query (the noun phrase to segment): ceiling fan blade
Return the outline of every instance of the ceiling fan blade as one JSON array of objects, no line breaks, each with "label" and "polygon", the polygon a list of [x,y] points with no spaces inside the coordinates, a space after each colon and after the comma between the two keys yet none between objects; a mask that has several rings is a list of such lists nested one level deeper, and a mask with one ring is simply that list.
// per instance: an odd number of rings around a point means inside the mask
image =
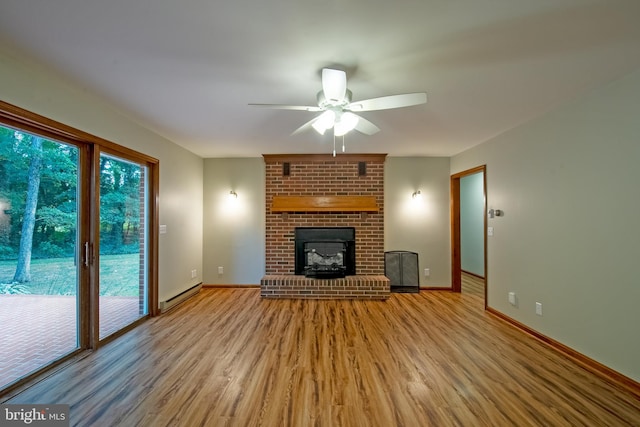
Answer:
[{"label": "ceiling fan blade", "polygon": [[360,116],[357,116],[359,120],[358,121],[354,129],[355,130],[366,135],[373,135],[381,130],[374,124],[368,120]]},{"label": "ceiling fan blade", "polygon": [[271,109],[292,110],[309,111],[314,112],[321,111],[321,108],[317,106],[300,106],[292,105],[270,104],[258,104],[250,103],[249,106]]},{"label": "ceiling fan blade", "polygon": [[427,98],[426,93],[412,93],[406,94],[394,95],[364,100],[350,103],[345,109],[355,112],[380,110],[398,108],[412,106],[427,103]]},{"label": "ceiling fan blade", "polygon": [[344,71],[325,68],[322,71],[322,82],[323,92],[326,100],[332,103],[339,103],[344,100],[346,92],[346,74]]},{"label": "ceiling fan blade", "polygon": [[321,116],[317,116],[302,125],[291,133],[291,136],[296,135],[312,128],[312,126],[320,117]]}]

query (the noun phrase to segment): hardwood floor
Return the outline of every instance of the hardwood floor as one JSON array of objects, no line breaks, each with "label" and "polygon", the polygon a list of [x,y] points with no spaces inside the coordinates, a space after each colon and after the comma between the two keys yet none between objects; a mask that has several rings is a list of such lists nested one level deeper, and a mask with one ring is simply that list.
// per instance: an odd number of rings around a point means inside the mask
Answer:
[{"label": "hardwood floor", "polygon": [[461,278],[461,292],[467,294],[472,294],[484,298],[485,293],[484,289],[485,285],[484,279],[474,275],[462,271]]},{"label": "hardwood floor", "polygon": [[388,301],[261,300],[258,289],[207,289],[169,313],[150,320],[87,357],[55,373],[11,399],[8,403],[70,403],[72,426],[492,426],[640,426],[640,400],[584,370],[536,340],[482,310],[483,298],[473,294],[423,291],[418,294],[393,294]]}]

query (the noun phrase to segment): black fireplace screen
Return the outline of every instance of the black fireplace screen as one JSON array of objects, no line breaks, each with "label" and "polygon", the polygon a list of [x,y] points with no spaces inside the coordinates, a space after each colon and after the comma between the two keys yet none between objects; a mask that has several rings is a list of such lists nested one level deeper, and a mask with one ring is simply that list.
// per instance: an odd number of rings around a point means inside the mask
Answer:
[{"label": "black fireplace screen", "polygon": [[348,275],[355,275],[355,229],[351,227],[300,227],[295,229],[295,274],[311,277],[344,277]]}]

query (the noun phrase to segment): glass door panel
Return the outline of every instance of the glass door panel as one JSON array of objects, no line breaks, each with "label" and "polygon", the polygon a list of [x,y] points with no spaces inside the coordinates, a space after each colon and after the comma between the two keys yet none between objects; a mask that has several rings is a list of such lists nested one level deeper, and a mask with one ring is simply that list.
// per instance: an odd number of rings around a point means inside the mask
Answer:
[{"label": "glass door panel", "polygon": [[80,267],[78,237],[79,213],[78,209],[79,151],[76,147],[0,125],[0,326],[0,389],[72,352],[79,348],[78,329],[78,288]]},{"label": "glass door panel", "polygon": [[102,153],[100,157],[100,178],[99,275],[99,339],[101,340],[148,314],[147,299],[147,227],[147,167],[118,157]]}]

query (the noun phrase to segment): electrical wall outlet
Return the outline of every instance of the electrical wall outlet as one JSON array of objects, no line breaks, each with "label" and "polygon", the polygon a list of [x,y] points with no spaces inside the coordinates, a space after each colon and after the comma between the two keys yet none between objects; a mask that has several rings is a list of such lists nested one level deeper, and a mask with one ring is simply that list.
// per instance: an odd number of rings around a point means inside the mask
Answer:
[{"label": "electrical wall outlet", "polygon": [[197,271],[198,270],[194,269],[192,270],[191,271],[191,278],[196,278],[197,276]]},{"label": "electrical wall outlet", "polygon": [[509,292],[508,295],[508,300],[510,304],[514,306],[517,304],[516,301],[516,296],[515,292]]},{"label": "electrical wall outlet", "polygon": [[223,266],[219,266],[218,269],[218,274],[220,275],[224,274],[224,270]]},{"label": "electrical wall outlet", "polygon": [[542,308],[542,303],[538,302],[536,302],[535,305],[535,311],[536,315],[542,316],[543,315]]},{"label": "electrical wall outlet", "polygon": [[430,275],[430,270],[429,268],[425,268],[424,271],[424,275],[425,277],[429,277]]}]

